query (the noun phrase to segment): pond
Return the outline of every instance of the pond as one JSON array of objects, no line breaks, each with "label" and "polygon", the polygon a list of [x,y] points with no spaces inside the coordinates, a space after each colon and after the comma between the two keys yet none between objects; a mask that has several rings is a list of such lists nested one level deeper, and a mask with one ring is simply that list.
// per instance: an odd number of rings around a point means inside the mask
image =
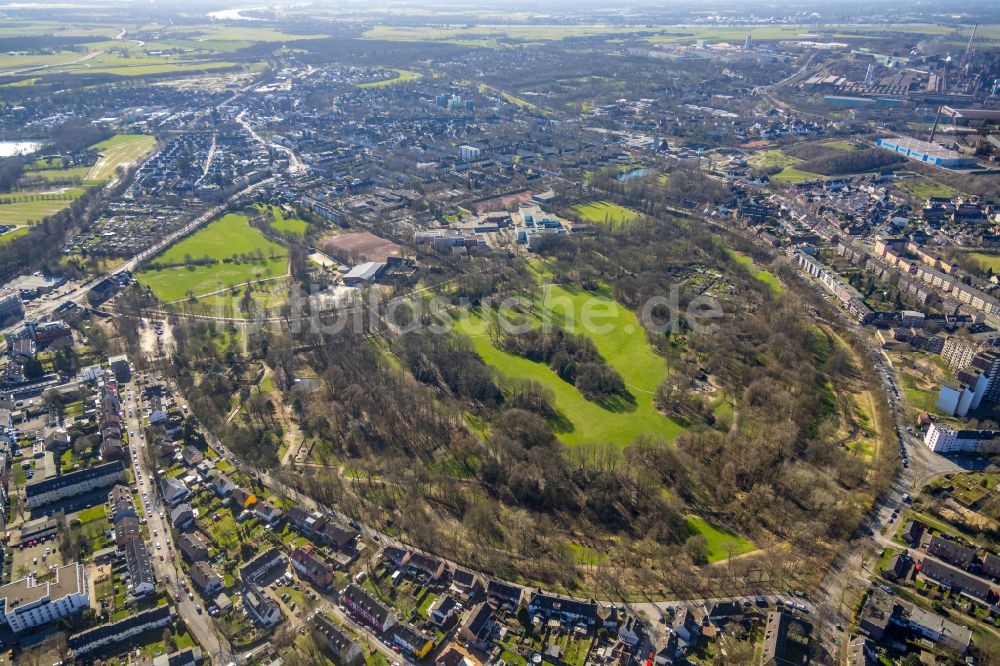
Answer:
[{"label": "pond", "polygon": [[0,140],[0,157],[8,157],[16,155],[27,154],[35,151],[42,147],[43,142],[38,140]]},{"label": "pond", "polygon": [[618,181],[625,182],[637,178],[656,173],[655,169],[649,168],[638,168],[621,174],[616,177]]}]

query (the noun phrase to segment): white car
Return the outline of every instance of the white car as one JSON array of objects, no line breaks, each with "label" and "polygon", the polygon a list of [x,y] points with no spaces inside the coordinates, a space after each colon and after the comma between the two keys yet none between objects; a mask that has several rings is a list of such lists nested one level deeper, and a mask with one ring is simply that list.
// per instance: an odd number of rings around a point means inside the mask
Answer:
[{"label": "white car", "polygon": [[161,550],[161,544],[158,540],[155,545],[157,550]]}]

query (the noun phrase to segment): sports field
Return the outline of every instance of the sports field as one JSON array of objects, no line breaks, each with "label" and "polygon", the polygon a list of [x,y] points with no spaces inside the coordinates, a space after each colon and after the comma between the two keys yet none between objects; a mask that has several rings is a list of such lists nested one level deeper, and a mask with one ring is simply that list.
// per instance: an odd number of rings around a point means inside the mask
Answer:
[{"label": "sports field", "polygon": [[[556,423],[559,438],[568,445],[593,444],[621,448],[633,442],[638,435],[645,434],[671,441],[682,431],[681,426],[657,412],[652,403],[653,393],[666,376],[666,364],[647,343],[644,330],[633,313],[610,299],[586,292],[572,292],[560,287],[547,287],[536,296],[537,323],[550,321],[591,338],[604,360],[620,373],[636,402],[617,411],[587,400],[570,384],[562,380],[548,366],[500,350],[491,343],[487,330],[487,321],[496,313],[476,311],[458,323],[458,330],[471,338],[476,350],[487,364],[494,366],[509,376],[536,380],[551,389],[555,397],[555,406],[563,418]],[[589,315],[593,315],[591,326],[583,325]]]},{"label": "sports field", "polygon": [[[179,266],[168,268],[143,270],[137,276],[140,283],[151,288],[159,300],[170,302],[185,298],[190,290],[197,297],[249,281],[287,274],[287,261],[285,248],[268,240],[257,230],[249,226],[245,215],[230,213],[170,247],[154,259],[154,263],[184,263],[186,255],[196,259],[207,257],[217,260],[215,264],[199,266]],[[224,261],[238,255],[255,255],[258,250],[264,255],[264,262]]]},{"label": "sports field", "polygon": [[597,224],[605,224],[609,226],[617,226],[637,221],[641,217],[639,213],[611,202],[605,201],[597,201],[584,204],[573,205],[570,210],[585,221]]},{"label": "sports field", "polygon": [[100,157],[87,174],[86,179],[103,181],[109,180],[115,176],[119,166],[129,165],[138,162],[155,147],[156,140],[153,136],[137,134],[129,134],[125,135],[117,135],[103,142],[94,145],[90,148],[100,153]]},{"label": "sports field", "polygon": [[0,224],[32,224],[40,222],[45,218],[60,211],[68,206],[84,192],[79,189],[71,189],[61,194],[32,196],[22,193],[15,192],[11,194],[0,196],[0,201],[15,200],[10,203],[0,203]]}]

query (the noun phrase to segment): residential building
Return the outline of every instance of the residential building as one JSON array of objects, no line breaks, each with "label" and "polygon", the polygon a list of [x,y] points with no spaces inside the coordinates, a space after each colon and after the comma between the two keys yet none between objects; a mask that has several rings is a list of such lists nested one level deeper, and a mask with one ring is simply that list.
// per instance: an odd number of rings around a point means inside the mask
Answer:
[{"label": "residential building", "polygon": [[433,583],[439,581],[446,571],[446,566],[444,562],[436,558],[416,552],[411,552],[404,560],[404,564],[409,575],[429,583]]},{"label": "residential building", "polygon": [[484,651],[492,642],[492,637],[497,627],[496,618],[492,607],[484,602],[475,606],[468,615],[458,634],[469,643],[479,649]]},{"label": "residential building", "polygon": [[523,588],[494,580],[490,580],[487,586],[487,598],[496,605],[510,609],[514,609],[521,605],[524,594]]},{"label": "residential building", "polygon": [[125,516],[137,517],[137,513],[134,502],[131,489],[127,486],[123,485],[117,485],[112,488],[108,498],[109,510],[109,516],[112,523],[117,523],[119,519]]},{"label": "residential building", "polygon": [[79,563],[73,563],[55,569],[52,579],[41,583],[32,575],[12,582],[0,587],[0,616],[5,624],[15,633],[66,617],[86,609],[90,606],[90,599],[85,566]]},{"label": "residential building", "polygon": [[873,641],[863,636],[857,636],[852,638],[848,645],[848,657],[847,666],[877,666],[878,662],[877,655]]},{"label": "residential building", "polygon": [[161,489],[163,496],[165,502],[171,506],[175,506],[190,497],[190,491],[187,486],[181,479],[174,477],[164,477],[161,481]]},{"label": "residential building", "polygon": [[192,506],[188,503],[181,503],[172,509],[170,513],[170,521],[177,529],[182,529],[191,524],[194,520],[194,512]]},{"label": "residential building", "polygon": [[234,491],[238,487],[228,476],[220,472],[213,477],[211,485],[214,492],[221,497],[226,497]]},{"label": "residential building", "polygon": [[204,595],[209,598],[222,590],[223,584],[222,578],[217,574],[207,562],[202,560],[194,563],[189,570],[192,581]]},{"label": "residential building", "polygon": [[181,535],[177,542],[178,547],[186,558],[191,562],[195,562],[208,559],[208,554],[209,550],[207,545],[196,532],[186,533]]},{"label": "residential building", "polygon": [[921,563],[920,572],[925,578],[935,581],[944,588],[982,600],[992,602],[996,601],[997,595],[993,586],[986,580],[940,562],[925,558]]},{"label": "residential building", "polygon": [[365,661],[361,645],[346,633],[333,621],[323,614],[317,614],[313,628],[313,636],[316,644],[330,660],[338,666],[359,666]]},{"label": "residential building", "polygon": [[204,659],[201,648],[196,647],[192,647],[172,653],[160,655],[155,657],[151,660],[145,660],[137,662],[135,666],[200,666],[204,663]]},{"label": "residential building", "polygon": [[240,579],[244,584],[251,583],[258,584],[273,570],[279,567],[284,567],[288,561],[285,556],[277,547],[273,547],[257,556],[252,560],[240,568]]},{"label": "residential building", "polygon": [[789,626],[791,622],[791,616],[779,610],[768,612],[767,621],[765,627],[763,647],[760,662],[761,666],[791,666],[795,662],[785,659]]},{"label": "residential building", "polygon": [[324,519],[322,527],[318,528],[319,539],[324,543],[332,547],[337,550],[342,550],[353,543],[359,534],[357,530],[343,526],[333,521],[326,522]]},{"label": "residential building", "polygon": [[232,500],[235,506],[245,509],[247,509],[253,506],[257,503],[257,498],[255,494],[243,488],[238,487],[231,493]]},{"label": "residential building", "polygon": [[118,384],[124,384],[131,380],[131,369],[126,355],[117,355],[119,356],[109,357],[108,362]]},{"label": "residential building", "polygon": [[412,625],[405,623],[400,623],[393,626],[392,631],[392,639],[394,643],[418,660],[423,659],[430,651],[435,646],[432,638]]},{"label": "residential building", "polygon": [[73,472],[25,486],[25,495],[29,506],[33,509],[53,503],[68,497],[86,494],[125,481],[124,466],[121,461],[116,461]]},{"label": "residential building", "polygon": [[384,632],[396,623],[396,615],[394,611],[388,608],[361,587],[352,583],[341,592],[341,602],[365,623],[379,632]]},{"label": "residential building", "polygon": [[533,617],[540,616],[547,620],[556,620],[570,624],[584,624],[592,626],[596,624],[598,619],[598,605],[592,601],[581,601],[557,596],[542,592],[536,592],[528,605],[528,611]]},{"label": "residential building", "polygon": [[859,615],[858,629],[876,641],[880,641],[891,625],[913,631],[934,642],[939,642],[963,654],[971,643],[972,631],[933,613],[925,611],[919,607],[894,597],[875,587],[869,596]]},{"label": "residential building", "polygon": [[299,575],[317,587],[324,589],[332,584],[334,577],[333,573],[316,553],[311,545],[306,545],[292,551],[289,557],[292,567]]},{"label": "residential building", "polygon": [[987,554],[983,559],[981,572],[984,576],[992,578],[1000,578],[1000,558],[992,554]]},{"label": "residential building", "polygon": [[428,609],[428,614],[430,621],[440,626],[444,626],[451,618],[452,616],[461,611],[461,606],[454,597],[445,594],[436,598]]},{"label": "residential building", "polygon": [[971,548],[964,546],[952,540],[945,539],[935,534],[928,544],[927,549],[930,554],[945,561],[965,569],[969,566],[975,557],[975,550]]},{"label": "residential building", "polygon": [[[957,430],[948,426],[932,422],[924,436],[924,443],[933,452],[942,454],[953,453],[979,453],[994,452],[1000,450],[1000,431],[984,430]],[[948,388],[944,387],[942,392]]]},{"label": "residential building", "polygon": [[69,637],[68,644],[74,656],[78,659],[91,652],[109,644],[126,642],[131,638],[148,631],[171,625],[174,619],[172,609],[168,604],[147,610],[131,614],[118,621],[97,626]]},{"label": "residential building", "polygon": [[191,647],[173,653],[156,656],[151,660],[144,660],[137,662],[136,666],[200,666],[204,663],[204,659],[201,648],[195,647]]},{"label": "residential building", "polygon": [[124,544],[124,551],[129,577],[129,593],[135,597],[141,596],[154,592],[156,585],[156,581],[150,556],[145,543],[141,538],[134,538]]},{"label": "residential building", "polygon": [[0,323],[19,320],[25,315],[19,289],[8,289],[0,290]]},{"label": "residential building", "polygon": [[281,621],[282,615],[279,605],[253,584],[244,584],[242,591],[244,606],[254,621],[264,627],[274,627]]}]

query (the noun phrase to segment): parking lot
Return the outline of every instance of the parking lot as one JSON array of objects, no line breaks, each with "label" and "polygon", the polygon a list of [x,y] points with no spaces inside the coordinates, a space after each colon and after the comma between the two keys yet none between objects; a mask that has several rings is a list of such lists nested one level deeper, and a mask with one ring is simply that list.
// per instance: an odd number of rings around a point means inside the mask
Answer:
[{"label": "parking lot", "polygon": [[12,580],[18,579],[32,572],[42,573],[46,568],[63,565],[62,559],[57,550],[57,541],[53,539],[38,542],[35,546],[27,546],[23,549],[15,547],[13,551],[12,574]]}]

